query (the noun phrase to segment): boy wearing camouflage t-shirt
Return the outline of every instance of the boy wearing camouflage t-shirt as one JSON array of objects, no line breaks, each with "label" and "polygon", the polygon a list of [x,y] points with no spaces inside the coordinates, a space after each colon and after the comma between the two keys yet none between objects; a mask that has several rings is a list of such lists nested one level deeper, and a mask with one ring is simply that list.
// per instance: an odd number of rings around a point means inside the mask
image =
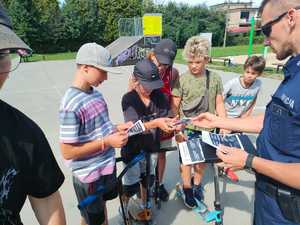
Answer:
[{"label": "boy wearing camouflage t-shirt", "polygon": [[[172,91],[172,95],[174,96],[174,104],[177,109],[175,109],[181,117],[190,117],[198,115],[200,113],[207,112],[216,113],[222,117],[226,117],[226,113],[222,94],[223,88],[221,78],[215,73],[208,71],[205,67],[209,59],[208,55],[209,49],[209,44],[207,39],[196,36],[190,38],[186,44],[183,53],[183,57],[187,60],[189,71],[180,76],[180,77]],[[200,201],[203,200],[203,196],[201,182],[206,165],[205,163],[201,163],[190,165],[183,165],[180,157],[180,162],[181,164],[180,169],[183,182],[183,189],[185,196],[185,203],[187,207],[192,208],[196,206],[195,198]],[[189,139],[200,137],[202,128],[196,127],[192,125],[187,125],[185,131]],[[194,171],[194,175],[192,180],[191,170],[193,166]],[[226,131],[220,131],[224,133]]]}]

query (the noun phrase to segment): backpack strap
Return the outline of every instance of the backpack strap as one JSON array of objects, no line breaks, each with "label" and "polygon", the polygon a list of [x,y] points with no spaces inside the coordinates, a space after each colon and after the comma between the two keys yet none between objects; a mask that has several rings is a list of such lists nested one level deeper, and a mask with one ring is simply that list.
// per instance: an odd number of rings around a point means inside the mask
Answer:
[{"label": "backpack strap", "polygon": [[206,69],[206,89],[209,90],[210,74],[210,71]]}]

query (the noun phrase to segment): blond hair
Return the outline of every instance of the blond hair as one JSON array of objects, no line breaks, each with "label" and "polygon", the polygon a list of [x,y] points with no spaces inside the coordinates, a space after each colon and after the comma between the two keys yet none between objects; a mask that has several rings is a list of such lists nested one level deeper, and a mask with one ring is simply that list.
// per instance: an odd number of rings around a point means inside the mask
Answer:
[{"label": "blond hair", "polygon": [[184,59],[187,60],[191,58],[202,57],[209,57],[210,44],[209,43],[208,39],[203,37],[198,36],[194,36],[190,38],[189,38],[186,43],[182,54]]}]

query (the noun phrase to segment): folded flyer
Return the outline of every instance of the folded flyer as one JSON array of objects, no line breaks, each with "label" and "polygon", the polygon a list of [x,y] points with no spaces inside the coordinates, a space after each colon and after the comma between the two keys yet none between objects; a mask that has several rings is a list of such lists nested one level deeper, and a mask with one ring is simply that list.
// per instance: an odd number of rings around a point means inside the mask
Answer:
[{"label": "folded flyer", "polygon": [[132,136],[142,133],[145,131],[145,127],[142,121],[140,120],[139,120],[133,124],[128,130],[127,132],[129,137]]}]

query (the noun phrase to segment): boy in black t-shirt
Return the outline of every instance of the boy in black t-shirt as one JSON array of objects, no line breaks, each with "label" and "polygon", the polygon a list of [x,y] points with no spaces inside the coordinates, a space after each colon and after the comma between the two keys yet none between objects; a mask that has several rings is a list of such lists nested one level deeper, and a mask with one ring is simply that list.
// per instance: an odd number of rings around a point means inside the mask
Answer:
[{"label": "boy in black t-shirt", "polygon": [[[29,118],[15,108],[0,100],[0,116],[1,120],[0,139],[0,225],[22,225],[20,212],[28,195],[28,197],[37,219],[40,224],[62,225],[66,224],[65,217],[60,195],[58,190],[64,180],[64,176],[59,167],[56,161],[46,138],[41,129]],[[0,3],[0,90],[9,74],[12,70],[16,69],[20,61],[19,50],[31,52],[30,48],[12,31],[10,22]]]},{"label": "boy in black t-shirt", "polygon": [[[122,106],[125,122],[130,121],[135,122],[139,120],[142,120],[146,130],[141,134],[129,137],[127,145],[121,149],[121,154],[126,165],[128,163],[141,151],[153,153],[159,150],[160,146],[160,129],[166,132],[173,132],[175,128],[171,125],[176,121],[167,117],[171,116],[171,112],[168,101],[163,93],[159,90],[163,85],[163,83],[159,76],[158,70],[154,63],[147,59],[145,59],[135,64],[133,75],[133,83],[134,89],[123,96],[122,101]],[[145,188],[146,178],[145,170],[146,164],[144,160],[128,170],[123,180],[125,196],[123,196],[126,202],[132,196],[139,191],[140,187],[142,201],[140,205],[140,211],[134,212],[136,219],[141,220],[145,220],[147,217],[144,203],[146,198]],[[152,156],[151,163],[151,174],[154,175],[154,160]]]}]

